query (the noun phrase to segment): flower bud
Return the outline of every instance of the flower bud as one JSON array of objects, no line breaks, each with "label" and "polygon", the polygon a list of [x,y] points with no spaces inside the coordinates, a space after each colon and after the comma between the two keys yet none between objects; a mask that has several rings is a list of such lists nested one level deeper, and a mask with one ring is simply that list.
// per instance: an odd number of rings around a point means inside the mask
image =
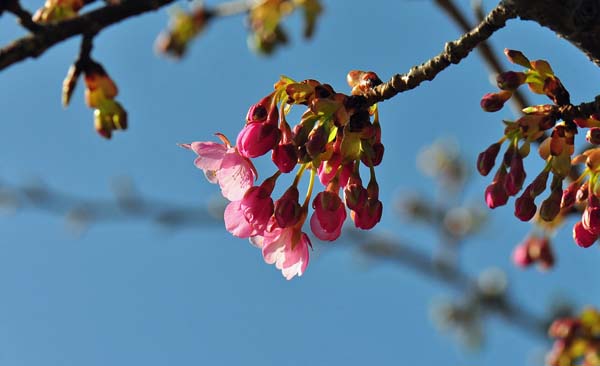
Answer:
[{"label": "flower bud", "polygon": [[535,214],[537,209],[533,198],[531,198],[530,193],[527,189],[515,202],[515,211],[514,213],[516,217],[525,222],[531,220]]},{"label": "flower bud", "polygon": [[500,110],[503,106],[506,101],[512,96],[512,92],[504,90],[497,93],[491,93],[485,94],[481,100],[480,104],[482,109],[487,112],[495,112]]},{"label": "flower bud", "polygon": [[568,208],[572,207],[575,203],[577,194],[580,186],[578,182],[572,182],[563,192],[561,203],[561,209]]},{"label": "flower bud", "polygon": [[528,252],[528,248],[526,244],[522,242],[522,244],[517,245],[514,250],[512,255],[513,263],[518,266],[523,268],[527,267],[533,263],[533,261],[530,257]]},{"label": "flower bud", "polygon": [[373,144],[366,143],[362,143],[363,154],[361,154],[361,161],[367,166],[378,166],[381,162],[383,157],[384,151],[384,146],[380,142],[376,142]]},{"label": "flower bud", "polygon": [[590,129],[589,129],[586,134],[586,141],[591,144],[596,145],[600,145],[600,127],[594,127]]},{"label": "flower bud", "polygon": [[346,206],[351,210],[357,211],[367,203],[368,195],[367,189],[363,188],[360,178],[352,176],[349,180],[348,184],[345,186],[344,191]]},{"label": "flower bud", "polygon": [[597,239],[598,239],[598,235],[594,234],[590,232],[583,226],[582,222],[577,222],[573,228],[573,238],[576,244],[581,247],[585,248],[589,247],[594,244]]},{"label": "flower bud", "polygon": [[351,217],[354,222],[356,227],[364,230],[368,230],[373,228],[380,220],[382,215],[382,203],[377,199],[369,198],[366,203],[363,207],[356,211],[351,211]]},{"label": "flower bud", "polygon": [[236,145],[240,155],[248,158],[252,158],[264,155],[270,150],[274,148],[278,142],[280,137],[280,132],[276,125],[265,123],[250,123],[243,128],[238,135]]},{"label": "flower bud", "polygon": [[523,165],[523,160],[517,153],[512,160],[510,168],[510,171],[506,177],[504,184],[505,191],[510,196],[516,195],[521,189],[526,177],[526,174]]},{"label": "flower bud", "polygon": [[497,156],[501,147],[501,143],[494,143],[485,150],[479,154],[477,162],[477,169],[482,176],[487,176],[493,167],[494,167]]},{"label": "flower bud", "polygon": [[499,74],[496,79],[498,87],[503,90],[508,90],[512,91],[517,89],[521,85],[526,81],[526,75],[522,72],[509,71]]},{"label": "flower bud", "polygon": [[522,52],[516,50],[512,50],[505,48],[504,52],[506,56],[510,62],[527,68],[531,68],[531,65],[529,60],[524,55]]},{"label": "flower bud", "polygon": [[588,206],[583,212],[581,222],[584,228],[592,234],[596,235],[600,235],[600,207],[596,207]]},{"label": "flower bud", "polygon": [[308,140],[305,145],[308,155],[313,159],[318,157],[321,153],[325,152],[325,148],[327,143],[328,136],[325,127],[321,125],[311,131],[308,137]]},{"label": "flower bud", "polygon": [[291,143],[285,143],[276,145],[272,152],[272,160],[278,168],[282,173],[288,173],[292,171],[295,167],[298,161],[297,148]]},{"label": "flower bud", "polygon": [[489,208],[493,209],[497,207],[502,206],[506,204],[509,196],[506,192],[503,184],[498,182],[494,182],[488,186],[485,191],[485,199],[487,204]]},{"label": "flower bud", "polygon": [[301,214],[301,207],[298,201],[299,197],[298,189],[295,186],[291,186],[283,195],[283,196],[274,203],[274,216],[277,223],[280,228],[284,228],[292,226],[296,224],[300,218]]},{"label": "flower bud", "polygon": [[562,188],[558,189],[554,189],[548,198],[542,202],[540,209],[540,216],[543,220],[548,222],[553,221],[560,212],[560,206],[562,198]]}]

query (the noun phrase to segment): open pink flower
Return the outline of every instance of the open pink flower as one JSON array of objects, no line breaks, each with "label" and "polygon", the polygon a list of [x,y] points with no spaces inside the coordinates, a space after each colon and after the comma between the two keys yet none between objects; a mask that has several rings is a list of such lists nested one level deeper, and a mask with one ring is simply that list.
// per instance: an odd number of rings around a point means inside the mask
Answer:
[{"label": "open pink flower", "polygon": [[194,142],[190,144],[181,144],[180,146],[194,151],[198,156],[193,163],[203,171],[208,181],[215,184],[219,184],[223,196],[230,201],[237,201],[241,200],[248,189],[253,186],[254,181],[257,176],[256,170],[250,160],[240,155],[234,146],[232,147],[226,137],[220,133],[216,135],[224,142],[221,144],[214,142]]},{"label": "open pink flower", "polygon": [[296,276],[302,276],[308,266],[309,260],[309,254],[308,247],[312,246],[310,240],[306,234],[301,231],[301,226],[288,227],[284,229],[274,226],[271,231],[265,231],[264,235],[251,238],[251,242],[256,246],[262,249],[263,256],[266,263],[271,264],[275,264],[276,268],[280,270],[285,278],[289,280]]}]

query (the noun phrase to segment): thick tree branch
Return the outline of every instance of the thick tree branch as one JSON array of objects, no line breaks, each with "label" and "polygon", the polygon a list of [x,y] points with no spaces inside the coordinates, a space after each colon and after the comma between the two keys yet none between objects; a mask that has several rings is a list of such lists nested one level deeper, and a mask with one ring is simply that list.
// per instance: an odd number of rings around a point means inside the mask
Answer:
[{"label": "thick tree branch", "polygon": [[44,30],[37,33],[20,39],[12,43],[0,50],[0,70],[4,69],[9,66],[30,57],[37,57],[44,53],[47,49],[58,43],[76,35],[87,33],[95,33],[109,26],[127,18],[147,12],[156,10],[174,1],[175,0],[124,0],[118,5],[109,5],[80,16],[54,24],[47,25]]},{"label": "thick tree branch", "polygon": [[576,46],[588,56],[592,62],[600,66],[600,2],[596,0],[503,0],[504,5],[513,7],[520,19],[527,20],[532,20],[554,31],[558,36],[566,39]]},{"label": "thick tree branch", "polygon": [[406,74],[396,74],[389,81],[374,88],[365,96],[366,102],[369,105],[389,99],[402,92],[415,88],[425,81],[431,81],[442,71],[452,64],[457,64],[462,60],[476,47],[491,36],[495,32],[503,27],[508,19],[515,18],[515,14],[512,8],[500,4],[490,12],[484,20],[474,29],[460,37],[458,40],[446,43],[444,51],[438,55],[422,64],[413,68]]}]

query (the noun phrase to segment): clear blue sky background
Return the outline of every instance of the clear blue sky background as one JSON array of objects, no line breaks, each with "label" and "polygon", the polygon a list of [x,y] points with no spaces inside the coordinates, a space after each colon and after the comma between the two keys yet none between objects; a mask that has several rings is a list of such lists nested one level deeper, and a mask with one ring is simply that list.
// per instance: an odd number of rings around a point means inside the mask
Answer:
[{"label": "clear blue sky background", "polygon": [[[348,242],[316,243],[309,268],[304,277],[288,282],[245,241],[231,238],[220,224],[170,232],[144,220],[94,224],[82,238],[73,238],[65,228],[64,218],[25,209],[0,221],[0,365],[22,366],[179,365],[351,365],[389,364],[488,365],[525,364],[532,352],[549,346],[494,318],[486,323],[487,344],[480,353],[467,353],[429,321],[431,301],[456,295],[448,289],[392,264],[372,263],[367,267]],[[294,43],[266,59],[248,52],[242,17],[223,19],[212,24],[183,61],[175,62],[153,55],[154,38],[167,22],[166,9],[125,22],[100,33],[93,53],[120,86],[119,99],[130,113],[130,129],[105,142],[93,131],[92,112],[84,106],[81,84],[67,110],[60,106],[60,89],[63,78],[78,49],[79,39],[63,43],[36,60],[28,60],[0,73],[2,128],[0,135],[0,183],[18,184],[38,176],[51,187],[92,199],[112,199],[109,183],[114,176],[130,176],[144,195],[175,203],[204,206],[217,191],[192,164],[193,155],[176,147],[175,143],[211,139],[216,130],[235,138],[248,107],[268,92],[281,73],[297,79],[316,78],[346,92],[345,75],[351,69],[372,69],[385,79],[439,53],[445,42],[458,36],[455,26],[429,1],[324,1],[326,8],[313,41],[302,42],[298,15],[286,22]],[[450,67],[433,82],[380,105],[387,154],[379,170],[385,216],[376,231],[388,233],[429,251],[435,248],[435,236],[426,227],[400,221],[389,203],[404,191],[433,192],[434,182],[422,177],[414,164],[418,150],[439,137],[454,136],[473,165],[477,154],[502,134],[501,118],[513,118],[510,110],[485,115],[478,106],[481,95],[494,89],[479,57],[474,55],[459,65]],[[506,270],[516,299],[533,311],[542,312],[555,294],[566,294],[580,305],[600,304],[596,268],[600,258],[597,247],[582,251],[572,243],[568,226],[554,241],[560,264],[549,274],[513,269],[509,257],[513,247],[529,231],[529,225],[516,222],[510,206],[495,211],[485,229],[465,245],[460,264],[473,276],[492,265]],[[547,58],[577,102],[592,100],[600,83],[600,72],[576,49],[537,24],[513,21],[491,41],[498,51],[505,47],[521,49],[532,58]],[[8,14],[0,19],[0,39],[3,44],[21,34]],[[489,179],[476,176],[469,186],[465,197],[483,204],[482,192]],[[25,1],[30,10],[41,5],[42,1]]]}]

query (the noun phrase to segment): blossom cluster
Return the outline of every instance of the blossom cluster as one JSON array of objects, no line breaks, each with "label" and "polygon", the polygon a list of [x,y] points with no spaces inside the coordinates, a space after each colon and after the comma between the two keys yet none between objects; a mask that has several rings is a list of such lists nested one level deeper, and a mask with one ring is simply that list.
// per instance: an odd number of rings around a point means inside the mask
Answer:
[{"label": "blossom cluster", "polygon": [[547,364],[551,366],[600,366],[600,312],[592,308],[586,308],[578,317],[570,317],[557,319],[551,325],[549,329],[549,335],[555,339],[552,349],[547,356]]},{"label": "blossom cluster", "polygon": [[[560,109],[571,105],[569,93],[546,61],[542,60],[530,61],[521,52],[507,49],[505,53],[510,61],[526,68],[523,72],[508,71],[499,75],[497,81],[500,92],[486,94],[481,101],[481,107],[487,112],[498,112],[520,86],[526,84],[533,93],[545,95],[554,103],[523,108],[524,115],[515,121],[504,121],[506,126],[503,137],[480,154],[477,163],[477,170],[486,177],[493,169],[503,144],[507,145],[491,184],[485,190],[485,200],[490,209],[505,205],[510,197],[521,193],[515,201],[514,215],[522,221],[530,221],[537,213],[540,223],[556,223],[564,213],[569,212],[575,206],[583,209],[582,219],[573,227],[573,238],[579,246],[590,247],[600,235],[600,189],[597,178],[600,171],[600,147],[589,150],[580,155],[574,156],[575,137],[582,128],[587,129],[586,140],[590,143],[596,145],[600,143],[600,116],[594,115],[584,119],[560,120]],[[524,188],[526,177],[523,161],[529,154],[531,144],[540,140],[539,155],[546,163],[541,172]],[[574,171],[573,167],[585,162],[584,172],[563,190],[564,181]],[[534,202],[547,188],[549,180],[549,193],[539,206]]]},{"label": "blossom cluster", "polygon": [[63,104],[67,106],[80,75],[83,71],[86,88],[85,91],[85,99],[86,103],[89,107],[94,109],[94,125],[97,132],[104,138],[110,139],[114,130],[125,130],[127,127],[127,113],[120,103],[114,100],[118,93],[118,89],[116,85],[106,72],[102,65],[88,58],[78,60],[70,69],[63,83]]},{"label": "blossom cluster", "polygon": [[[351,96],[335,92],[331,86],[314,80],[295,81],[283,76],[274,86],[274,91],[249,109],[244,127],[239,133],[234,146],[223,134],[217,134],[221,142],[196,142],[181,145],[197,153],[195,165],[203,170],[209,182],[218,184],[224,197],[230,201],[224,212],[225,228],[236,237],[250,238],[251,243],[262,249],[264,260],[280,269],[287,280],[305,272],[309,259],[310,238],[301,230],[308,217],[310,202],[313,209],[309,222],[312,233],[321,240],[335,241],[340,235],[348,210],[355,227],[362,229],[371,229],[381,220],[382,208],[374,167],[381,163],[384,151],[377,107],[362,107],[352,101]],[[348,76],[348,83],[353,89],[353,94],[360,94],[382,82],[373,72],[352,71]],[[258,176],[251,159],[270,153],[276,172],[259,184],[254,184]],[[295,178],[278,199],[272,197],[275,186],[281,176],[295,171]],[[295,105],[306,108],[297,124],[292,128],[286,117]],[[308,172],[310,176],[304,201],[300,200],[299,183],[303,175]],[[360,171],[361,163],[368,169],[370,176],[368,184],[364,186]],[[312,197],[316,179],[325,189]]]}]

